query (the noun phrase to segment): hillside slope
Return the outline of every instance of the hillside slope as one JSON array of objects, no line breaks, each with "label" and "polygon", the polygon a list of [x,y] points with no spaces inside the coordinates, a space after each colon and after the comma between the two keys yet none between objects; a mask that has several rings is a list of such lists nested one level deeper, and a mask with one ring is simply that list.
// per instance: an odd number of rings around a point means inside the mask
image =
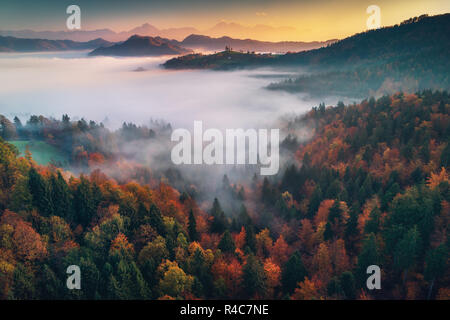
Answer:
[{"label": "hillside slope", "polygon": [[309,71],[309,75],[290,79],[280,83],[271,84],[268,89],[296,92],[305,92],[315,96],[328,96],[332,95],[359,98],[375,95],[391,94],[400,90],[411,92],[427,89],[446,90],[450,89],[450,63],[448,57],[450,50],[450,14],[431,16],[423,16],[410,19],[398,25],[361,33],[336,42],[326,47],[313,50],[269,57],[252,53],[242,54],[238,59],[229,58],[230,53],[181,57],[167,61],[163,67],[180,69],[187,68],[203,68],[228,70],[252,67],[295,68],[301,67]]},{"label": "hillside slope", "polygon": [[190,53],[191,50],[172,44],[169,40],[158,37],[147,37],[135,35],[126,40],[125,42],[108,47],[101,47],[92,51],[89,55],[94,56],[100,55],[105,56],[148,56],[171,55],[177,55]]}]

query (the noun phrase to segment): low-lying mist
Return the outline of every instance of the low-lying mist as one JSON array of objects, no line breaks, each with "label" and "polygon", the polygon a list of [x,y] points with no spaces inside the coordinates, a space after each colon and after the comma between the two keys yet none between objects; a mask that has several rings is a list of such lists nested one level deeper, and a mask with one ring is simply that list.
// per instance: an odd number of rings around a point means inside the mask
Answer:
[{"label": "low-lying mist", "polygon": [[[63,114],[68,114],[74,120],[82,118],[101,122],[112,131],[120,128],[123,122],[132,122],[138,125],[149,125],[152,119],[163,120],[171,124],[172,128],[185,128],[192,131],[194,120],[202,120],[204,128],[232,129],[241,128],[280,128],[280,119],[304,113],[321,102],[309,99],[305,96],[263,89],[271,82],[292,76],[293,72],[300,74],[299,70],[276,70],[262,69],[220,72],[216,71],[168,71],[159,67],[168,57],[152,58],[137,58],[87,57],[85,52],[68,52],[64,53],[26,54],[0,54],[0,69],[2,73],[0,80],[0,113],[11,119],[16,115],[24,121],[31,115],[41,115],[60,119]],[[128,159],[149,167],[153,172],[166,173],[175,167],[182,176],[177,182],[176,174],[168,177],[172,184],[193,182],[200,191],[215,190],[220,184],[225,173],[233,184],[248,180],[259,171],[258,166],[205,166],[174,166],[170,159],[170,134],[153,141],[131,141],[122,145],[122,152],[128,155]],[[113,177],[121,177],[123,173],[112,167],[103,167],[102,170]],[[300,142],[309,134],[298,127],[294,133]],[[292,155],[282,154],[279,172]],[[337,103],[337,97],[325,98],[325,103]],[[287,133],[280,132],[280,143]],[[178,189],[185,188],[177,184]]]},{"label": "low-lying mist", "polygon": [[223,128],[244,128],[265,125],[284,113],[302,113],[320,102],[308,100],[304,97],[281,92],[274,92],[263,89],[271,82],[283,76],[279,71],[261,70],[225,72],[211,71],[167,71],[159,67],[168,57],[148,58],[144,57],[140,58],[86,57],[86,52],[69,53],[17,54],[0,54],[0,69],[2,73],[0,80],[0,112],[8,117],[17,115],[23,119],[27,119],[29,115],[34,114],[58,118],[67,113],[73,119],[82,118],[104,122],[106,127],[117,128],[125,121],[140,124],[147,124],[150,119],[163,119],[172,124],[173,128],[182,127],[191,128],[194,120],[202,120],[206,127]]}]

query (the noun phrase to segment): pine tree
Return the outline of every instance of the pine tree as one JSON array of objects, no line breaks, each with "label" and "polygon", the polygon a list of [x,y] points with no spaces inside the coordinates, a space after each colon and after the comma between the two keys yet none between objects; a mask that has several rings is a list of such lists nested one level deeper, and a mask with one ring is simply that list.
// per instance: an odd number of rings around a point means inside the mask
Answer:
[{"label": "pine tree", "polygon": [[139,202],[137,211],[136,222],[136,228],[140,226],[141,225],[146,223],[146,219],[149,217],[149,213],[147,208],[145,204],[143,202]]},{"label": "pine tree", "polygon": [[32,167],[29,171],[28,181],[29,183],[29,189],[32,196],[32,202],[33,206],[37,208],[40,213],[44,216],[51,216],[53,213],[53,206],[52,204],[48,185],[41,175]]},{"label": "pine tree", "polygon": [[403,272],[403,284],[405,284],[408,272],[416,263],[418,257],[420,253],[421,247],[421,239],[420,234],[416,226],[408,231],[403,238],[397,244],[394,255],[394,266],[398,271]]},{"label": "pine tree", "polygon": [[340,280],[340,284],[342,291],[344,294],[346,299],[353,300],[356,298],[356,284],[354,276],[352,272],[348,271],[341,273]]},{"label": "pine tree", "polygon": [[334,277],[328,282],[327,287],[327,295],[331,297],[335,295],[337,295],[339,296],[342,290],[341,287],[340,280],[336,277]]},{"label": "pine tree", "polygon": [[191,242],[199,240],[198,239],[198,233],[196,227],[196,222],[194,214],[192,208],[189,213],[188,227],[188,231],[189,237]]},{"label": "pine tree", "polygon": [[249,225],[245,227],[245,249],[248,250],[253,253],[256,252],[256,238],[254,229],[253,225]]},{"label": "pine tree", "polygon": [[230,232],[227,230],[226,230],[222,237],[220,243],[219,241],[218,247],[222,252],[227,253],[234,253],[235,249],[236,249],[235,244]]},{"label": "pine tree", "polygon": [[217,198],[215,198],[213,202],[213,206],[211,210],[211,214],[214,219],[212,223],[211,224],[211,232],[216,233],[223,233],[228,227],[228,222],[225,216],[225,214],[221,207],[221,206]]},{"label": "pine tree", "polygon": [[61,283],[54,272],[50,268],[47,264],[44,264],[41,271],[38,275],[37,283],[36,288],[38,291],[38,297],[45,297],[45,299],[61,299]]},{"label": "pine tree", "polygon": [[326,197],[327,199],[331,199],[338,198],[339,195],[341,191],[341,184],[339,180],[337,179],[333,181],[326,190]]},{"label": "pine tree", "polygon": [[421,149],[420,150],[419,155],[421,159],[422,159],[425,164],[429,162],[430,160],[429,142],[430,141],[426,141],[423,145]]},{"label": "pine tree", "polygon": [[150,208],[150,213],[149,222],[152,227],[162,236],[166,236],[166,232],[164,224],[161,213],[158,207],[156,207],[153,203]]},{"label": "pine tree", "polygon": [[357,278],[361,286],[364,284],[367,276],[367,268],[371,265],[379,265],[380,262],[379,253],[377,246],[375,235],[372,233],[364,240],[362,249],[360,254],[358,257],[358,261],[356,271]]},{"label": "pine tree", "polygon": [[373,186],[372,179],[370,174],[367,174],[367,175],[360,189],[359,194],[359,199],[361,203],[364,203],[365,200],[373,195],[374,191],[373,190]]},{"label": "pine tree", "polygon": [[325,226],[325,229],[323,235],[324,240],[327,241],[331,240],[333,237],[333,233],[331,223],[328,221]]},{"label": "pine tree", "polygon": [[440,158],[441,166],[446,168],[450,167],[450,140],[448,140],[445,147],[442,152]]},{"label": "pine tree", "polygon": [[29,267],[27,267],[20,263],[18,263],[14,270],[12,286],[11,291],[11,295],[13,299],[22,300],[30,300],[35,299],[35,292],[36,290],[33,284],[33,274]]},{"label": "pine tree", "polygon": [[432,294],[434,284],[436,279],[444,274],[447,269],[447,260],[449,255],[447,247],[443,243],[436,248],[431,250],[427,255],[426,262],[426,266],[424,274],[427,281],[429,281],[429,288],[427,296],[427,299],[430,299]]},{"label": "pine tree", "polygon": [[240,223],[238,227],[238,230],[240,230],[242,226],[247,226],[253,223],[244,204],[242,204],[240,209],[239,218],[238,218]]},{"label": "pine tree", "polygon": [[57,176],[52,175],[50,179],[50,183],[51,197],[54,208],[54,214],[63,218],[70,221],[73,217],[72,216],[72,202],[70,190],[66,182],[58,170]]},{"label": "pine tree", "polygon": [[292,255],[287,262],[282,271],[281,284],[282,282],[283,291],[289,295],[293,293],[299,282],[303,281],[306,275],[307,277],[307,272],[304,266],[299,252],[297,251],[292,254]]},{"label": "pine tree", "polygon": [[32,196],[30,192],[29,187],[28,177],[24,176],[19,176],[16,181],[13,187],[11,196],[10,209],[16,212],[18,212],[22,210],[27,211],[31,209],[32,205]]},{"label": "pine tree", "polygon": [[261,197],[261,199],[263,202],[264,203],[273,205],[274,203],[274,193],[266,176],[263,181]]},{"label": "pine tree", "polygon": [[355,203],[352,207],[350,211],[349,218],[347,221],[345,232],[345,237],[350,240],[350,238],[358,234],[358,228],[357,230],[358,222],[358,214],[359,206]]},{"label": "pine tree", "polygon": [[248,258],[246,263],[243,268],[243,283],[244,295],[248,298],[252,299],[256,295],[259,297],[264,297],[266,289],[266,278],[264,268],[263,266],[252,253]]},{"label": "pine tree", "polygon": [[91,186],[88,180],[83,176],[80,177],[80,182],[77,187],[74,196],[75,221],[79,223],[84,226],[87,226],[90,222],[95,213],[94,200],[93,198]]},{"label": "pine tree", "polygon": [[93,182],[92,185],[92,192],[93,206],[95,210],[100,204],[102,199],[102,192],[99,186],[96,182]]},{"label": "pine tree", "polygon": [[328,221],[333,224],[335,224],[341,222],[342,218],[342,211],[340,206],[340,202],[337,200],[335,200],[329,211],[328,217]]},{"label": "pine tree", "polygon": [[15,124],[17,134],[19,138],[22,138],[23,132],[23,126],[21,121],[16,115],[13,120],[14,122],[14,126]]},{"label": "pine tree", "polygon": [[322,191],[319,185],[317,185],[312,194],[308,209],[308,213],[307,214],[309,218],[313,218],[316,213],[318,209],[323,198]]},{"label": "pine tree", "polygon": [[375,234],[379,232],[381,213],[382,212],[376,207],[370,212],[369,216],[369,220],[366,223],[364,231],[367,234],[371,233],[375,233]]}]

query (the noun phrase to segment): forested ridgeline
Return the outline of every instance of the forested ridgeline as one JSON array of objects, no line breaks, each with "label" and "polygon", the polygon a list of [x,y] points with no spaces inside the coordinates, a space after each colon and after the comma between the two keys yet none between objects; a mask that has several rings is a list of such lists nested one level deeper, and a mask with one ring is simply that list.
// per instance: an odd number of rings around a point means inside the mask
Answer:
[{"label": "forested ridgeline", "polygon": [[271,83],[267,89],[294,92],[302,92],[316,97],[333,96],[359,98],[374,96],[390,95],[398,91],[414,92],[425,89],[448,90],[450,86],[450,65],[448,55],[450,48],[450,14],[432,16],[424,15],[406,20],[399,24],[356,34],[318,49],[299,52],[292,52],[280,55],[234,52],[228,47],[226,51],[209,55],[193,54],[171,59],[164,64],[165,69],[207,69],[230,70],[244,68],[271,67],[280,70],[284,68],[290,71],[300,69],[302,72],[283,81]]},{"label": "forested ridgeline", "polygon": [[[55,166],[38,166],[29,154],[19,158],[17,148],[4,140],[0,141],[0,292],[2,299],[173,299],[201,298],[352,299],[450,299],[449,245],[450,199],[449,171],[450,155],[450,101],[448,93],[424,91],[416,94],[397,94],[346,106],[340,103],[334,107],[319,106],[308,113],[286,123],[286,130],[294,132],[300,127],[312,130],[312,138],[304,143],[292,143],[295,153],[293,164],[283,169],[279,176],[268,178],[255,177],[239,186],[224,176],[223,189],[238,190],[235,199],[219,197],[203,206],[195,194],[175,189],[163,181],[150,181],[144,184],[131,179],[124,183],[115,181],[97,169],[86,175],[75,176]],[[380,265],[382,290],[368,290],[366,268],[371,265]],[[66,267],[77,264],[81,270],[81,290],[68,290]],[[93,131],[111,133],[99,124],[79,135],[86,138]],[[226,212],[227,201],[234,201],[241,209],[237,212]],[[68,121],[67,127],[79,131],[79,123]],[[39,131],[48,139],[48,127],[44,124]],[[95,138],[99,151],[104,150],[103,140]],[[77,140],[84,147],[87,140]],[[62,137],[57,133],[55,141]]]},{"label": "forested ridgeline", "polygon": [[334,43],[326,47],[310,51],[290,54],[280,57],[280,62],[303,65],[316,72],[311,75],[304,75],[278,83],[270,84],[269,89],[284,90],[294,92],[307,92],[316,96],[325,95],[333,95],[355,97],[366,97],[372,95],[392,94],[397,91],[404,91],[413,92],[426,89],[448,90],[450,83],[449,75],[450,65],[447,56],[450,49],[450,14],[434,16],[424,15],[406,20],[398,25],[363,32]]}]

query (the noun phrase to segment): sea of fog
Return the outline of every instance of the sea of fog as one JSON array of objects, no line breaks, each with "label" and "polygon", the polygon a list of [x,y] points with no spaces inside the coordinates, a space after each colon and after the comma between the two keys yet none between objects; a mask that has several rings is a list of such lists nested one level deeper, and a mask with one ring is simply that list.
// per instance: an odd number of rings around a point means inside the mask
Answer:
[{"label": "sea of fog", "polygon": [[[65,52],[61,53],[0,53],[0,113],[10,118],[17,116],[25,121],[32,114],[58,118],[67,113],[72,119],[81,119],[100,121],[110,128],[117,128],[125,121],[140,124],[146,124],[152,120],[163,120],[172,124],[173,128],[192,128],[194,120],[202,120],[205,128],[245,128],[267,126],[281,115],[292,114],[300,114],[319,104],[320,101],[309,99],[305,96],[263,89],[268,84],[299,73],[299,69],[282,72],[278,70],[259,69],[248,71],[229,71],[225,72],[201,70],[175,71],[164,70],[160,65],[170,57],[142,57],[134,58],[88,57],[86,52]],[[336,103],[336,99],[330,97],[326,103]]]}]

